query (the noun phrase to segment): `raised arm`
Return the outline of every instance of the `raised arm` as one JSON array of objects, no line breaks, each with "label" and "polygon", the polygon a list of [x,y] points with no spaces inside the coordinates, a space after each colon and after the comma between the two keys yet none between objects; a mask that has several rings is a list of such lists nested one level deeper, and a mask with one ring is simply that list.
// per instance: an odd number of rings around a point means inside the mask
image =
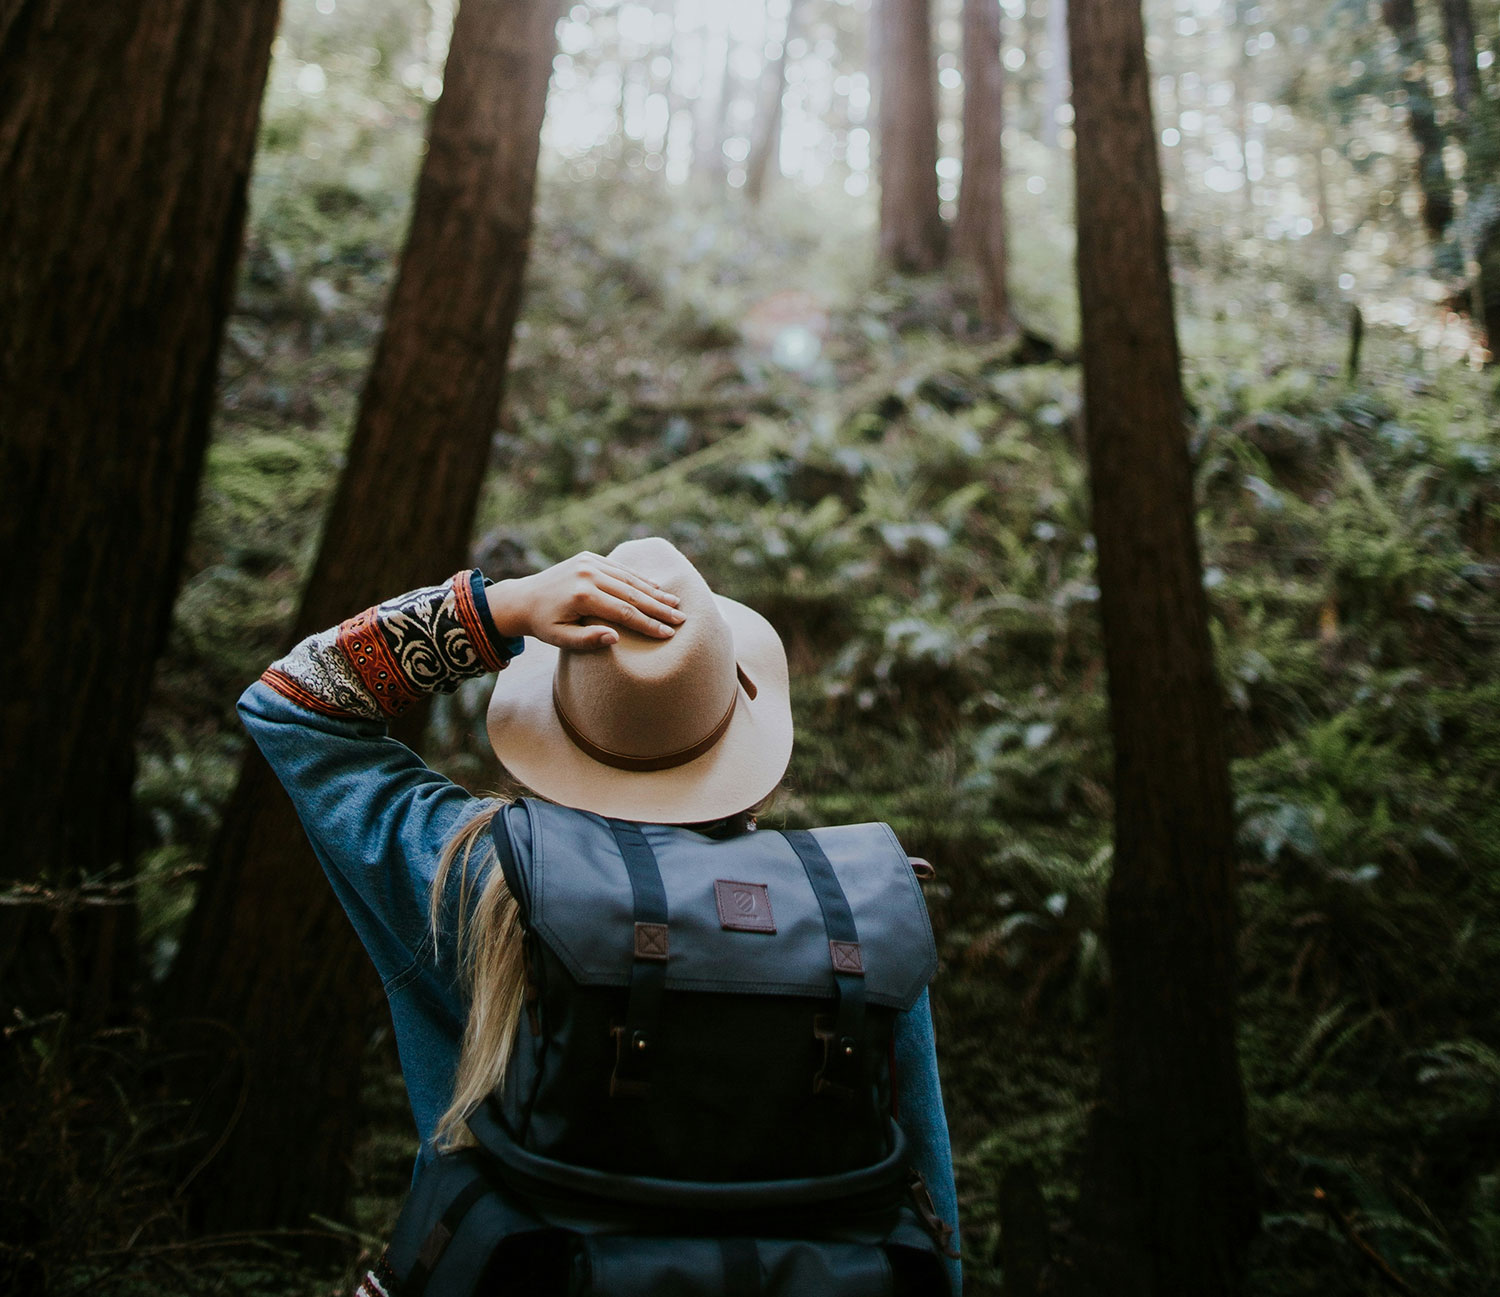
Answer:
[{"label": "raised arm", "polygon": [[388,987],[420,958],[427,929],[427,894],[443,844],[484,802],[430,769],[410,749],[386,735],[386,722],[426,695],[451,691],[466,679],[504,668],[529,635],[575,648],[602,647],[618,639],[617,625],[666,638],[672,633],[675,599],[642,578],[594,554],[582,554],[530,577],[490,585],[476,569],[384,602],[304,640],[269,668],[239,701],[242,719],[292,800],[316,854]]}]

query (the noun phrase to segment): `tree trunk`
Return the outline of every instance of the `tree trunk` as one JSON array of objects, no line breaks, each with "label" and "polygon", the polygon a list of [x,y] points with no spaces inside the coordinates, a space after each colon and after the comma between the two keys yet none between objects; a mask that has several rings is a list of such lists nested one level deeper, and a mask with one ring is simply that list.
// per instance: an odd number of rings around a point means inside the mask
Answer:
[{"label": "tree trunk", "polygon": [[1042,141],[1050,148],[1057,148],[1059,141],[1058,111],[1067,100],[1067,90],[1069,75],[1069,58],[1067,28],[1067,0],[1048,0],[1046,15],[1046,43],[1050,60],[1045,76],[1044,117],[1041,126]]},{"label": "tree trunk", "polygon": [[945,258],[947,232],[941,217],[937,185],[937,103],[931,44],[929,0],[880,0],[882,69],[879,119],[880,249],[883,258],[899,272],[920,273],[936,269]]},{"label": "tree trunk", "polygon": [[1232,82],[1236,106],[1237,128],[1241,150],[1241,172],[1243,180],[1240,196],[1246,224],[1244,234],[1251,237],[1254,233],[1254,200],[1249,167],[1249,145],[1251,141],[1251,91],[1252,61],[1247,48],[1247,39],[1249,26],[1248,15],[1253,6],[1246,0],[1233,0],[1231,29],[1233,37],[1237,44]]},{"label": "tree trunk", "polygon": [[746,165],[746,197],[751,206],[758,206],[763,196],[767,174],[778,157],[781,136],[782,102],[785,93],[788,46],[794,35],[801,0],[790,0],[785,29],[777,59],[766,69],[763,79],[762,103],[757,118],[757,130]]},{"label": "tree trunk", "polygon": [[1492,219],[1482,234],[1477,250],[1477,271],[1476,284],[1479,309],[1491,363],[1500,358],[1500,218]]},{"label": "tree trunk", "polygon": [[1460,134],[1466,150],[1466,184],[1469,204],[1489,213],[1488,217],[1466,232],[1474,268],[1470,292],[1473,310],[1483,328],[1492,362],[1500,348],[1500,213],[1492,196],[1500,147],[1495,112],[1485,108],[1479,82],[1473,18],[1469,0],[1441,0],[1444,30],[1454,82],[1453,98],[1459,111]]},{"label": "tree trunk", "polygon": [[1117,1297],[1210,1297],[1236,1292],[1246,1243],[1256,1228],[1256,1177],[1247,1145],[1245,1108],[1235,1043],[1235,864],[1230,785],[1199,553],[1140,0],[1073,0],[1070,16],[1076,139],[1078,258],[1086,429],[1115,763],[1115,855],[1107,905],[1111,1003],[1098,1103],[1089,1132],[1073,1277],[1075,1291]]},{"label": "tree trunk", "polygon": [[1445,38],[1454,80],[1453,97],[1461,115],[1466,121],[1470,118],[1478,90],[1478,70],[1476,56],[1474,25],[1469,0],[1441,0]]},{"label": "tree trunk", "polygon": [[[407,588],[441,579],[463,564],[488,456],[520,296],[557,9],[554,0],[463,0],[456,19],[442,94],[433,111],[410,232],[348,455],[294,632],[298,638]],[[292,810],[257,754],[247,759],[174,976],[177,1003],[186,1014],[231,1024],[239,1039],[241,1073],[211,1107],[210,1134],[231,1121],[230,1101],[243,1104],[226,1145],[199,1179],[198,1200],[204,1224],[219,1228],[306,1224],[310,1212],[338,1212],[347,1187],[347,1157],[355,1131],[357,1074],[376,990],[363,953],[320,872]]]},{"label": "tree trunk", "polygon": [[1408,95],[1408,120],[1418,151],[1418,178],[1423,198],[1422,209],[1424,223],[1435,242],[1443,238],[1454,216],[1454,203],[1451,184],[1443,162],[1444,136],[1436,118],[1430,85],[1424,72],[1425,53],[1419,30],[1415,0],[1382,0],[1382,15],[1398,41],[1400,64]]},{"label": "tree trunk", "polygon": [[695,138],[693,169],[695,173],[722,181],[727,168],[723,147],[726,138],[729,110],[736,91],[736,81],[733,70],[734,37],[727,25],[724,32],[725,46],[717,94],[710,111],[707,97],[699,99],[700,112],[695,118]]},{"label": "tree trunk", "polygon": [[1004,198],[1005,166],[1002,140],[1004,117],[1004,72],[1001,60],[1001,20],[998,0],[963,0],[963,120],[962,175],[957,214],[952,234],[953,252],[973,262],[980,279],[982,316],[988,326],[999,331],[1008,324],[1007,253]]},{"label": "tree trunk", "polygon": [[219,339],[233,289],[259,110],[278,1],[148,0],[125,6],[86,0],[12,0],[0,8],[0,552],[5,555],[9,600],[22,613],[6,659],[7,686],[0,698],[0,813],[11,827],[0,867],[0,892],[16,886],[68,892],[101,879],[121,886],[111,905],[97,890],[84,910],[32,904],[0,906],[0,1017],[11,1023],[13,1009],[92,1016],[118,1009],[128,995],[133,951],[131,804],[136,733],[176,592],[212,411]]}]

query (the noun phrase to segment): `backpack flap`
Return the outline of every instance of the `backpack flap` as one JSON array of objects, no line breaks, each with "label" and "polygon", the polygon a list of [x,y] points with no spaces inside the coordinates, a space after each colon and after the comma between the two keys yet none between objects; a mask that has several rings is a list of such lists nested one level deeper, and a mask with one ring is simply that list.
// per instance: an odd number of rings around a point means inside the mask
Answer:
[{"label": "backpack flap", "polygon": [[[664,969],[667,990],[829,998],[836,993],[834,965],[851,952],[835,951],[832,963],[822,907],[796,850],[780,832],[761,830],[719,840],[679,826],[641,825],[665,884],[670,954]],[[505,815],[516,893],[532,929],[581,985],[629,986],[635,954],[631,880],[608,820],[595,815],[526,798]],[[887,824],[869,823],[813,830],[813,836],[834,870],[858,931],[857,959],[867,1002],[900,1011],[909,1010],[936,971],[936,951],[925,903],[909,859]]]}]

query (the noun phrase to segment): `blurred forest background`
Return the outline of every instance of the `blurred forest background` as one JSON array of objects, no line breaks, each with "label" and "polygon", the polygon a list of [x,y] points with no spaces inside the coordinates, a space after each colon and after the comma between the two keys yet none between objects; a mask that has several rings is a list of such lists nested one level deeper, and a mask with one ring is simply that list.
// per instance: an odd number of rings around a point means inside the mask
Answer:
[{"label": "blurred forest background", "polygon": [[[938,871],[928,891],[943,963],[934,994],[971,1293],[1051,1292],[1085,1228],[1078,1213],[1112,977],[1105,927],[1115,787],[1081,389],[1074,190],[1075,109],[1062,0],[580,0],[569,9],[463,0],[262,0],[99,7],[16,0],[0,7],[0,214],[7,420],[38,409],[61,469],[6,430],[4,551],[21,593],[4,719],[0,1288],[18,1293],[336,1293],[381,1244],[407,1184],[415,1142],[379,994],[289,816],[245,754],[234,699],[297,636],[473,560],[498,579],[636,534],[664,534],[783,631],[793,662],[800,739],[777,818],[791,824],[883,819]],[[1205,598],[1235,802],[1239,1064],[1261,1219],[1242,1261],[1253,1294],[1500,1293],[1500,439],[1488,340],[1500,333],[1500,2],[1481,0],[1145,0],[1145,25]],[[430,708],[421,751],[472,790],[496,787],[480,681]],[[203,311],[164,325],[168,288]]]}]

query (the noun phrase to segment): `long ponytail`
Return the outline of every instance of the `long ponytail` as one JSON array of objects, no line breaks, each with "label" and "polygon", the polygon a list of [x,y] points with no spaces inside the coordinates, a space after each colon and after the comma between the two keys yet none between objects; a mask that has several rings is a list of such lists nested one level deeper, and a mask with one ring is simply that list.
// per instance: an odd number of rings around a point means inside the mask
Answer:
[{"label": "long ponytail", "polygon": [[[453,869],[460,870],[455,940],[457,966],[470,998],[451,1104],[436,1123],[435,1146],[444,1151],[474,1143],[465,1123],[468,1114],[502,1083],[516,1038],[525,989],[519,909],[495,863],[493,846],[481,841],[506,802],[497,798],[490,807],[472,818],[445,844],[430,891],[430,919],[434,943],[438,938],[445,891]],[[484,875],[477,902],[471,906],[476,880]]]}]

